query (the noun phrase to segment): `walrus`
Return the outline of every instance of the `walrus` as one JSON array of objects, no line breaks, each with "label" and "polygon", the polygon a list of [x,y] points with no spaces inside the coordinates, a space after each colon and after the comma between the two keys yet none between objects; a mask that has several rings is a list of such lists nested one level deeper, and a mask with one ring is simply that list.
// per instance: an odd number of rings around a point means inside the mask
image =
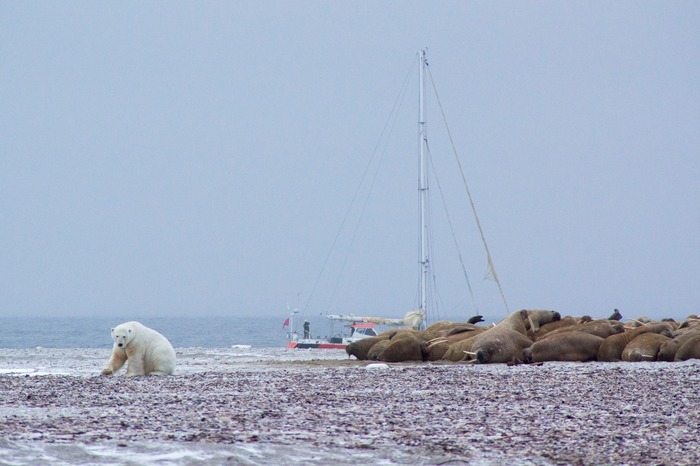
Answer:
[{"label": "walrus", "polygon": [[542,325],[561,320],[561,316],[558,312],[549,310],[526,310],[527,315],[525,323],[526,329],[525,335],[527,335],[527,331],[538,332]]},{"label": "walrus", "polygon": [[599,348],[597,356],[598,361],[608,362],[621,361],[623,352],[628,344],[638,336],[644,333],[657,333],[662,334],[670,338],[672,334],[670,325],[665,323],[661,323],[637,327],[619,334],[612,335],[606,338]]},{"label": "walrus", "polygon": [[580,323],[579,319],[569,316],[567,316],[558,320],[544,324],[536,332],[531,330],[528,331],[528,336],[531,340],[535,341],[543,337],[547,334],[555,330],[576,325]]},{"label": "walrus", "polygon": [[430,334],[435,333],[443,333],[456,326],[457,325],[461,325],[451,321],[439,321],[430,325],[421,332],[424,333]]},{"label": "walrus", "polygon": [[417,361],[423,361],[425,350],[427,346],[427,342],[415,335],[410,333],[406,333],[397,336],[391,339],[389,345],[381,352],[377,356],[377,361],[390,362]]},{"label": "walrus", "polygon": [[[510,314],[492,327],[490,327],[481,333],[487,333],[492,331],[496,328],[509,328],[523,334],[527,332],[524,321],[527,317],[527,310],[519,310]],[[458,362],[464,360],[470,352],[474,339],[479,335],[475,335],[459,341],[453,342],[445,353],[442,359]]]},{"label": "walrus", "polygon": [[635,327],[654,322],[649,317],[645,316],[639,316],[639,317],[632,319],[628,323],[630,326]]},{"label": "walrus", "polygon": [[475,339],[479,335],[475,335],[468,338],[454,342],[455,343],[450,344],[448,349],[447,349],[441,359],[457,362],[464,360],[469,352],[471,352],[472,345]]},{"label": "walrus", "polygon": [[662,344],[672,339],[667,336],[656,333],[647,332],[635,337],[625,348],[622,353],[622,360],[628,362],[653,361],[657,361],[657,355]]},{"label": "walrus", "polygon": [[446,337],[441,338],[437,338],[428,342],[425,359],[427,361],[434,361],[442,359],[448,359],[456,361],[462,360],[465,356],[464,349],[455,348],[455,359],[446,358],[445,355],[450,349],[452,345],[463,340],[470,339],[469,347],[467,351],[471,349],[471,341],[473,341],[474,337],[484,332],[488,328],[469,324],[463,324],[463,326],[457,327],[451,330]]},{"label": "walrus", "polygon": [[670,362],[675,361],[676,355],[679,349],[688,341],[700,335],[700,329],[696,328],[684,328],[674,333],[673,339],[663,344],[659,350],[657,357],[658,361],[665,361]]},{"label": "walrus", "polygon": [[386,339],[376,343],[371,347],[367,353],[367,360],[378,360],[378,355],[391,343],[391,339]]},{"label": "walrus", "polygon": [[393,335],[390,333],[383,333],[377,336],[365,338],[350,343],[346,346],[345,350],[349,357],[354,355],[359,360],[368,360],[368,353],[373,346],[377,343],[384,340],[389,340]]},{"label": "walrus", "polygon": [[602,338],[606,338],[612,335],[624,332],[625,328],[621,322],[604,319],[599,319],[579,324],[571,327],[567,327],[555,330],[552,331],[537,340],[549,338],[554,335],[572,331],[578,331],[584,333],[588,333]]},{"label": "walrus", "polygon": [[[389,342],[374,345],[368,353],[368,358],[388,362],[396,362],[422,360],[436,360],[442,357],[446,348],[440,347],[428,346],[438,340],[444,340],[446,335],[450,335],[454,332],[467,332],[477,327],[470,324],[441,321],[433,324],[423,331],[407,330],[397,330]],[[419,350],[421,357],[418,358]]]},{"label": "walrus", "polygon": [[570,331],[570,332],[555,334],[539,340],[523,350],[523,357],[525,361],[530,362],[557,361],[586,361],[595,360],[597,355],[598,350],[604,339],[598,336],[578,331]]},{"label": "walrus", "polygon": [[429,341],[439,338],[447,337],[454,334],[473,330],[480,327],[473,324],[456,322],[440,321],[438,326],[434,324],[422,331],[415,334],[424,340]]},{"label": "walrus", "polygon": [[700,334],[697,334],[691,338],[687,339],[680,347],[675,354],[674,361],[678,362],[687,360],[692,359],[700,359]]},{"label": "walrus", "polygon": [[694,315],[690,315],[679,325],[679,329],[691,328],[696,327],[700,327],[700,318],[697,317],[699,316]]},{"label": "walrus", "polygon": [[[475,337],[469,349],[465,348],[466,342],[459,348],[466,355],[466,359],[474,359],[481,363],[487,363],[510,362],[514,357],[520,358],[523,348],[529,346],[532,342],[527,336],[528,329],[537,330],[544,324],[561,319],[559,312],[544,310],[528,310],[522,309],[512,313],[497,324]],[[444,356],[454,360],[459,356],[451,348]]]},{"label": "walrus", "polygon": [[508,328],[494,328],[493,332],[485,332],[476,337],[472,345],[471,350],[474,354],[474,358],[479,364],[494,363],[506,363],[511,361],[515,358],[521,359],[523,349],[532,345],[532,341],[524,334]]},{"label": "walrus", "polygon": [[443,336],[451,341],[458,341],[472,335],[476,332],[486,331],[489,327],[485,327],[471,324],[461,324],[449,330],[449,331]]},{"label": "walrus", "polygon": [[445,354],[450,348],[450,343],[445,339],[439,339],[433,342],[429,342],[425,350],[426,353],[424,359],[426,361],[435,361],[443,359]]},{"label": "walrus", "polygon": [[493,328],[509,328],[527,336],[527,331],[530,330],[537,332],[542,325],[555,321],[560,320],[561,316],[558,312],[549,310],[530,310],[523,309],[513,312],[496,324]]}]

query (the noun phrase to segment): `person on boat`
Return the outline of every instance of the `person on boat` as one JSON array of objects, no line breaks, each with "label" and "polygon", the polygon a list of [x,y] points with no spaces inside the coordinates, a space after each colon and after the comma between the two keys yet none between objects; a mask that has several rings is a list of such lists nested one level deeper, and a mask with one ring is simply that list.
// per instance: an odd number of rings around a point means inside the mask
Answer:
[{"label": "person on boat", "polygon": [[308,321],[306,320],[305,319],[303,327],[304,331],[304,338],[306,339],[310,338],[310,325]]}]

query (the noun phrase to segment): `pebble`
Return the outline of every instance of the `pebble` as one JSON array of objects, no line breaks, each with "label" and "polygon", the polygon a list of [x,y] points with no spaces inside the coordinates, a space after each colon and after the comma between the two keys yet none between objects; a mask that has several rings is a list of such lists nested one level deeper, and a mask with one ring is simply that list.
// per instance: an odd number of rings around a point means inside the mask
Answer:
[{"label": "pebble", "polygon": [[77,376],[58,374],[32,376],[0,375],[0,438],[14,442],[97,445],[108,440],[124,446],[137,442],[163,442],[175,445],[198,443],[229,445],[310,446],[320,449],[342,449],[358,453],[385,450],[399,451],[420,448],[433,459],[425,462],[497,464],[700,464],[700,451],[697,447],[697,427],[700,423],[700,395],[693,381],[700,377],[700,361],[677,363],[546,363],[540,366],[525,366],[411,363],[386,364],[380,369],[355,360],[251,361],[232,369],[217,362],[211,371],[182,370],[172,377]]},{"label": "pebble", "polygon": [[389,369],[389,365],[385,363],[371,363],[367,365],[364,367],[368,370],[384,370]]}]

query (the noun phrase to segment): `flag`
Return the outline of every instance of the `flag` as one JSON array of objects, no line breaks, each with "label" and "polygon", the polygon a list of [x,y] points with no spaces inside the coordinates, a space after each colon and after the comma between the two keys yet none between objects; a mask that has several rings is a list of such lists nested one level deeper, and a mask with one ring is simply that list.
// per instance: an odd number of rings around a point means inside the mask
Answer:
[{"label": "flag", "polygon": [[288,326],[289,326],[290,320],[289,316],[284,322],[282,327],[283,329]]}]

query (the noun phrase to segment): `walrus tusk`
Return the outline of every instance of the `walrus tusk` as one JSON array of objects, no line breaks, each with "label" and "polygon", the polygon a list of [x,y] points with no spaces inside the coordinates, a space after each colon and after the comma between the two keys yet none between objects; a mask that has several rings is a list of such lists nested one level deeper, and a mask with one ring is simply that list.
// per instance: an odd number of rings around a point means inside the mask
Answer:
[{"label": "walrus tusk", "polygon": [[436,345],[442,343],[448,342],[450,340],[443,338],[435,338],[437,339],[430,340],[428,347],[429,348],[431,348]]},{"label": "walrus tusk", "polygon": [[532,319],[530,315],[527,316],[532,331],[535,332],[539,331],[539,325],[536,324]]},{"label": "walrus tusk", "polygon": [[444,337],[437,337],[427,341],[428,344],[431,344],[437,341],[441,341],[439,342],[445,341],[449,341]]}]

